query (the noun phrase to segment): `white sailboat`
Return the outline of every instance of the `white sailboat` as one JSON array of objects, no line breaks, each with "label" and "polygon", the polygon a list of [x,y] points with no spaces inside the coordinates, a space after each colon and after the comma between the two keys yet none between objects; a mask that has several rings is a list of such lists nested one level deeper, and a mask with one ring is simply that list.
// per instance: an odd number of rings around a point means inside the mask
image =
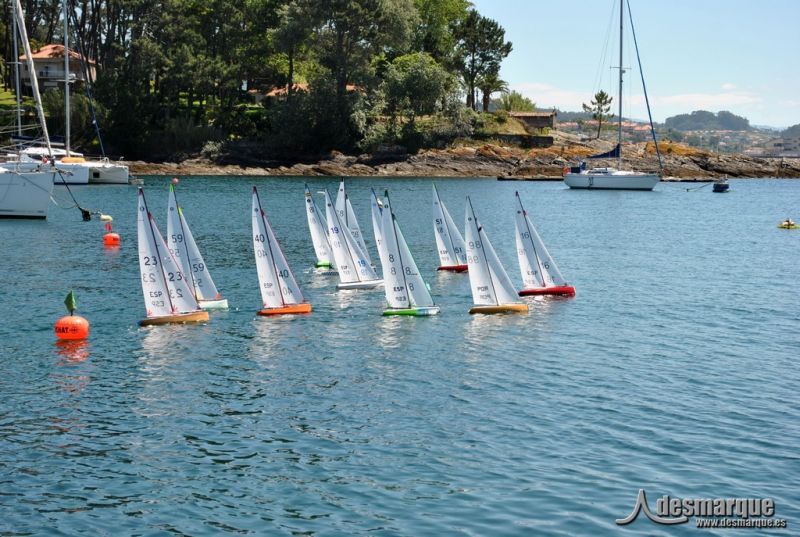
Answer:
[{"label": "white sailboat", "polygon": [[257,313],[261,315],[276,315],[309,313],[313,310],[311,304],[306,301],[297,283],[260,203],[256,187],[254,185],[252,196],[252,221],[253,241],[257,271],[263,304],[263,308]]},{"label": "white sailboat", "polygon": [[222,298],[213,281],[207,266],[197,246],[192,233],[185,219],[182,208],[178,203],[174,189],[171,183],[169,193],[167,229],[167,243],[171,253],[178,263],[185,278],[188,282],[193,293],[201,309],[207,310],[228,308],[228,300]]},{"label": "white sailboat", "polygon": [[[374,266],[370,258],[368,249],[365,244],[361,230],[357,220],[348,195],[347,195],[343,178],[340,182],[337,195],[335,208],[339,221],[347,227],[360,248],[363,252],[369,264]],[[330,218],[328,222],[330,226]]]},{"label": "white sailboat", "polygon": [[434,304],[426,283],[421,276],[392,210],[387,190],[384,195],[386,203],[382,210],[381,218],[382,222],[382,238],[379,248],[385,283],[384,288],[388,307],[384,310],[383,315],[428,316],[438,314],[441,309]]},{"label": "white sailboat", "polygon": [[176,323],[206,322],[209,318],[208,312],[201,310],[177,262],[171,254],[154,221],[147,207],[142,188],[138,189],[137,229],[140,275],[146,310],[146,318],[138,323],[143,326]]},{"label": "white sailboat", "polygon": [[332,250],[339,275],[340,282],[337,286],[338,289],[366,289],[378,287],[383,284],[383,280],[378,277],[371,265],[365,252],[353,236],[349,228],[343,225],[335,209],[327,191],[325,191],[326,214],[328,225],[328,232],[331,242]]},{"label": "white sailboat", "polygon": [[499,260],[483,228],[480,224],[475,214],[469,197],[467,197],[465,216],[467,259],[469,267],[469,277],[475,306],[468,313],[528,312],[527,304],[520,302],[515,289],[508,275]]},{"label": "white sailboat", "polygon": [[382,215],[384,207],[380,199],[378,198],[373,189],[371,189],[371,212],[373,231],[377,250],[379,254],[382,269],[387,266],[384,257],[385,248],[382,247],[383,240],[383,232]]},{"label": "white sailboat", "polygon": [[[652,190],[660,180],[663,170],[658,144],[653,126],[652,117],[650,117],[650,127],[658,156],[660,173],[648,173],[622,169],[622,119],[623,75],[625,70],[623,60],[624,12],[624,6],[627,0],[619,0],[620,4],[619,25],[619,44],[618,113],[618,143],[613,151],[589,158],[617,158],[617,167],[598,167],[586,169],[583,162],[580,167],[572,168],[569,172],[564,174],[564,183],[572,189],[616,190]],[[649,116],[651,116],[643,74],[642,77],[643,88]],[[638,60],[638,46],[635,46]],[[637,42],[633,32],[634,44]],[[641,72],[641,61],[639,65]]]},{"label": "white sailboat", "polygon": [[433,223],[440,263],[438,270],[442,271],[463,272],[468,270],[466,255],[466,245],[459,231],[442,201],[434,183],[433,188]]},{"label": "white sailboat", "polygon": [[[40,161],[34,167],[23,166],[18,162],[4,164],[0,169],[0,218],[33,218],[42,219],[46,218],[54,183],[59,175],[53,164],[53,159],[49,157],[47,166]],[[13,0],[14,28],[19,30],[19,36],[24,48],[38,119],[43,131],[44,141],[51,157],[52,153],[39,91],[38,82],[25,26],[23,11],[19,0]],[[18,44],[15,31],[14,45]],[[17,95],[21,94],[17,86]]]},{"label": "white sailboat", "polygon": [[519,193],[515,192],[517,204],[515,217],[516,229],[515,235],[518,257],[524,288],[518,292],[519,296],[534,295],[558,295],[575,296],[575,288],[567,283],[546,248],[523,206]]},{"label": "white sailboat", "polygon": [[[330,242],[326,229],[327,226],[313,198],[307,184],[305,186],[305,209],[311,237],[317,260],[315,264],[315,268],[322,269],[329,269],[334,268],[333,259]],[[335,269],[331,271],[326,272],[335,273]]]}]

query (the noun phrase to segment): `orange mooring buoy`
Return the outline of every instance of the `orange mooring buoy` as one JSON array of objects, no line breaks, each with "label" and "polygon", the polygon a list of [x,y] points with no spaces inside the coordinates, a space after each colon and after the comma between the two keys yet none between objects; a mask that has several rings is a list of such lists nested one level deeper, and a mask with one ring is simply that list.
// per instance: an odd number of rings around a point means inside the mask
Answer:
[{"label": "orange mooring buoy", "polygon": [[90,329],[88,321],[83,317],[76,315],[68,315],[57,320],[54,326],[55,333],[58,339],[63,340],[80,340],[88,338]]},{"label": "orange mooring buoy", "polygon": [[80,340],[88,338],[89,334],[89,323],[85,318],[73,314],[77,306],[77,301],[74,293],[71,289],[64,302],[70,314],[57,320],[54,326],[55,333],[58,339],[63,340]]},{"label": "orange mooring buoy", "polygon": [[103,241],[104,247],[120,247],[120,236],[116,233],[112,232],[112,228],[110,223],[106,223],[105,228],[107,232],[103,237]]}]

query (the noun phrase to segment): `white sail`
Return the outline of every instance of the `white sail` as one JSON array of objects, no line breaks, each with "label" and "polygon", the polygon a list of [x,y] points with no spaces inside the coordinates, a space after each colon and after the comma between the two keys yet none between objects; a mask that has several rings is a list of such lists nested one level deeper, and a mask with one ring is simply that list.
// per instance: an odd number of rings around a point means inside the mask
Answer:
[{"label": "white sail", "polygon": [[371,212],[373,231],[378,252],[382,268],[386,266],[386,262],[384,256],[385,248],[383,244],[383,227],[382,218],[383,208],[381,203],[373,189],[371,192]]},{"label": "white sail", "polygon": [[328,225],[328,229],[332,250],[341,282],[346,283],[364,281],[379,280],[367,257],[347,227],[342,224],[332,203],[329,195],[326,190],[325,195],[326,214]]},{"label": "white sail", "polygon": [[326,230],[326,225],[307,185],[305,187],[305,205],[309,228],[317,260],[317,265],[331,265],[333,260],[329,239]]},{"label": "white sail", "polygon": [[469,197],[467,197],[465,216],[467,255],[470,283],[473,295],[474,305],[494,305],[519,303],[515,289],[497,256],[485,232],[479,223],[474,211]]},{"label": "white sail", "polygon": [[366,257],[366,259],[370,265],[372,264],[367,247],[364,242],[363,237],[348,195],[346,193],[344,180],[341,180],[338,191],[335,206],[337,215],[341,224],[348,228],[351,234]]},{"label": "white sail", "polygon": [[144,299],[148,318],[159,317],[197,311],[199,307],[176,261],[171,254],[147,208],[142,189],[140,187],[138,199],[137,224],[139,265]]},{"label": "white sail", "polygon": [[434,303],[425,283],[421,276],[394,214],[387,196],[387,205],[384,209],[382,216],[383,240],[385,247],[382,258],[386,260],[384,267],[385,292],[387,301],[391,308],[432,307]]},{"label": "white sail", "polygon": [[303,296],[266,216],[260,204],[256,188],[254,186],[252,198],[252,218],[253,240],[257,270],[262,298],[264,308],[276,308],[303,302]]},{"label": "white sail", "polygon": [[517,203],[515,219],[516,225],[516,240],[519,263],[522,277],[525,288],[530,288],[560,286],[566,286],[567,284],[538,234],[522,204],[518,191],[516,195]]},{"label": "white sail", "polygon": [[178,205],[173,185],[170,185],[168,208],[167,239],[169,250],[178,263],[185,278],[193,290],[197,300],[216,300],[221,298],[191,232],[183,214],[182,208]]},{"label": "white sail", "polygon": [[444,267],[451,266],[463,265],[467,264],[466,255],[466,246],[462,237],[445,206],[440,199],[435,185],[433,185],[433,221],[438,253],[440,260],[440,265]]}]

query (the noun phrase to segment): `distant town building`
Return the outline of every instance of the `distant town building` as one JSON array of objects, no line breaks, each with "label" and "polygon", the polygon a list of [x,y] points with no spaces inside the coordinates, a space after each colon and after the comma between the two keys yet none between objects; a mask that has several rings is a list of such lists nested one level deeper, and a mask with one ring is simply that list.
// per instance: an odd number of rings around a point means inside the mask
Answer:
[{"label": "distant town building", "polygon": [[[32,51],[32,57],[37,76],[38,82],[42,91],[51,88],[63,87],[65,77],[64,64],[64,46],[57,44],[44,45],[36,50]],[[71,82],[86,82],[81,64],[82,56],[75,51],[69,50],[69,78]],[[24,88],[30,88],[30,74],[27,63],[27,56],[23,55],[18,58],[21,63],[20,70],[20,78]],[[85,62],[90,78],[95,80],[96,62],[88,58]]]}]

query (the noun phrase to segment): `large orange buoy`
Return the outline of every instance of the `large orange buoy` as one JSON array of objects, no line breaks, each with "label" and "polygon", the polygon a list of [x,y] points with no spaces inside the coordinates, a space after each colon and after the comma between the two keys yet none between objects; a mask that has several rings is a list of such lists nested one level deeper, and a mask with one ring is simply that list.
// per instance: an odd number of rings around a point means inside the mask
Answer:
[{"label": "large orange buoy", "polygon": [[116,233],[112,232],[112,227],[110,223],[106,223],[105,228],[107,232],[103,237],[103,243],[105,247],[120,247],[120,236]]},{"label": "large orange buoy", "polygon": [[80,340],[88,338],[90,329],[88,321],[83,317],[76,315],[68,315],[57,320],[54,327],[55,333],[58,339],[63,340]]},{"label": "large orange buoy", "polygon": [[77,307],[77,301],[73,290],[71,290],[66,297],[64,303],[70,314],[61,318],[55,323],[54,328],[57,338],[61,340],[79,340],[88,338],[89,334],[89,323],[85,318],[73,314]]}]

